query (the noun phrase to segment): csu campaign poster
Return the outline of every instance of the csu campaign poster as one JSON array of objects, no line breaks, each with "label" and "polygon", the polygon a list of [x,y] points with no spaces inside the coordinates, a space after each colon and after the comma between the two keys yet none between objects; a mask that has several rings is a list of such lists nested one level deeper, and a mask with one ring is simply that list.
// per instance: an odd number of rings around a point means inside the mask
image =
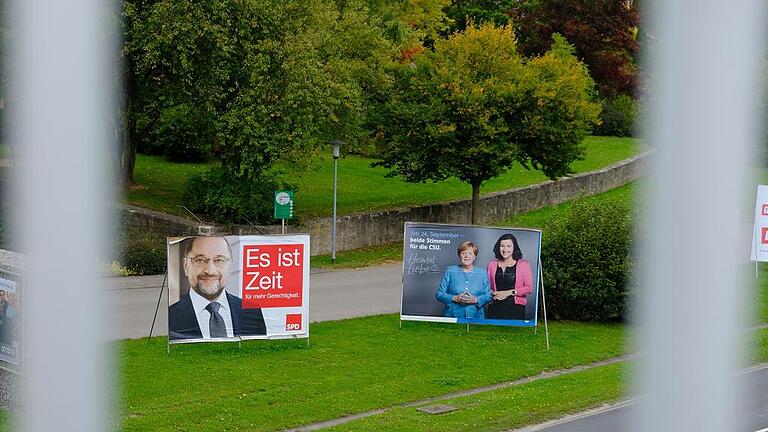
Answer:
[{"label": "csu campaign poster", "polygon": [[245,236],[205,236],[168,239],[169,309],[169,343],[229,340],[287,338],[304,338],[309,337],[309,235],[249,235]]},{"label": "csu campaign poster", "polygon": [[535,326],[537,321],[541,234],[538,230],[526,229],[414,223],[405,223],[403,261],[403,286],[401,308],[401,319],[431,321],[516,326]]}]

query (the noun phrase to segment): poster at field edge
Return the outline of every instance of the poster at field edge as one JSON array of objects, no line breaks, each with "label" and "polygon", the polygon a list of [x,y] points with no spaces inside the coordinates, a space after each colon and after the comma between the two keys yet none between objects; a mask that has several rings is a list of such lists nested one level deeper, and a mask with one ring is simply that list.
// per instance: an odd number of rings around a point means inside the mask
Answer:
[{"label": "poster at field edge", "polygon": [[540,269],[541,230],[418,223],[407,222],[405,226],[403,257],[403,285],[401,305],[401,320],[411,320],[517,326],[535,326],[537,322],[538,296],[538,284]]},{"label": "poster at field edge", "polygon": [[310,247],[308,234],[287,235],[205,236],[168,239],[169,321],[169,343],[254,339],[308,338],[310,273],[309,256]]},{"label": "poster at field edge", "polygon": [[20,318],[18,282],[7,278],[5,272],[0,272],[0,360],[16,365],[20,365],[20,356],[21,322]]},{"label": "poster at field edge", "polygon": [[764,185],[758,185],[754,219],[752,244],[751,251],[751,261],[757,261],[764,262],[768,261],[768,186]]}]

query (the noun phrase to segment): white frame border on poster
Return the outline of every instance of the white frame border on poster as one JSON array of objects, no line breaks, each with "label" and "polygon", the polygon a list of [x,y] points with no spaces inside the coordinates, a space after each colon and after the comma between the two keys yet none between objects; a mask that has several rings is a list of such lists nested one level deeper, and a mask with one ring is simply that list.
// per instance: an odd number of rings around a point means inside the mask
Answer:
[{"label": "white frame border on poster", "polygon": [[[172,241],[166,240],[167,251],[165,256],[170,257],[170,247],[187,239],[195,237],[243,237],[256,236],[270,239],[263,244],[278,244],[282,238],[305,246],[305,252],[302,258],[304,271],[303,278],[303,284],[304,298],[302,303],[307,305],[302,309],[306,310],[306,325],[301,332],[289,334],[266,335],[236,336],[229,338],[207,338],[170,340],[170,319],[166,319],[167,341],[167,349],[170,354],[170,346],[178,344],[207,343],[238,342],[239,347],[243,341],[263,340],[306,339],[309,346],[310,298],[311,293],[310,286],[310,257],[311,235],[303,233],[292,233],[290,234],[238,234],[207,236],[202,235],[196,236],[192,235],[180,237],[175,237]],[[242,273],[238,279],[238,286],[242,286]],[[161,285],[161,297],[165,287]],[[169,266],[166,270],[166,276],[170,270]],[[170,267],[170,259],[167,263]],[[302,241],[306,237],[306,242]]]},{"label": "white frame border on poster", "polygon": [[[404,222],[403,235],[403,239],[405,240],[409,225],[429,225],[439,227],[451,227],[470,228],[493,229],[493,230],[504,229],[519,231],[535,232],[539,234],[538,239],[538,249],[537,253],[538,263],[536,282],[537,286],[537,291],[536,302],[534,312],[534,322],[530,325],[522,325],[516,324],[520,320],[507,320],[514,323],[498,323],[505,320],[482,320],[467,322],[463,321],[461,324],[467,324],[492,325],[506,327],[529,327],[538,328],[538,307],[539,295],[542,299],[542,303],[547,344],[547,351],[549,351],[549,337],[546,310],[546,304],[544,296],[543,269],[541,258],[542,231],[538,229],[528,228],[504,227],[461,224],[453,224],[422,222],[409,222]],[[403,259],[403,266],[401,272],[401,290],[400,313],[400,321],[414,321],[448,323],[459,323],[458,318],[447,317],[408,315],[403,315],[403,307],[405,284],[405,259]]]}]

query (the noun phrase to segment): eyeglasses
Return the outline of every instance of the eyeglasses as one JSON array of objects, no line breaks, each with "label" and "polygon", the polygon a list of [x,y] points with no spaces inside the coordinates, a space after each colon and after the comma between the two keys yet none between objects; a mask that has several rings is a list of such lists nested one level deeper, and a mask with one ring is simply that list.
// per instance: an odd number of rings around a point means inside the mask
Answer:
[{"label": "eyeglasses", "polygon": [[213,262],[214,266],[218,268],[221,268],[229,262],[232,258],[230,257],[218,256],[211,258],[207,258],[200,256],[196,257],[183,257],[198,268],[204,268],[208,266],[209,262]]}]

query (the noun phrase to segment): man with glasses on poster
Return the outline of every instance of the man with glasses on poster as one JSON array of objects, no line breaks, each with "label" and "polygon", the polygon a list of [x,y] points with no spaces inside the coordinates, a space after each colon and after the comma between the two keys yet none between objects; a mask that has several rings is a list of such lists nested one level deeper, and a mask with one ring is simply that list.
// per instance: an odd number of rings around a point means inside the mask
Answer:
[{"label": "man with glasses on poster", "polygon": [[188,293],[182,296],[179,301],[169,307],[169,321],[170,339],[197,339],[230,338],[239,336],[266,335],[266,327],[261,310],[257,308],[247,309],[242,308],[242,299],[227,292],[225,288],[229,275],[233,256],[228,241],[223,237],[195,237],[188,240],[182,258],[184,271],[190,286]]}]

